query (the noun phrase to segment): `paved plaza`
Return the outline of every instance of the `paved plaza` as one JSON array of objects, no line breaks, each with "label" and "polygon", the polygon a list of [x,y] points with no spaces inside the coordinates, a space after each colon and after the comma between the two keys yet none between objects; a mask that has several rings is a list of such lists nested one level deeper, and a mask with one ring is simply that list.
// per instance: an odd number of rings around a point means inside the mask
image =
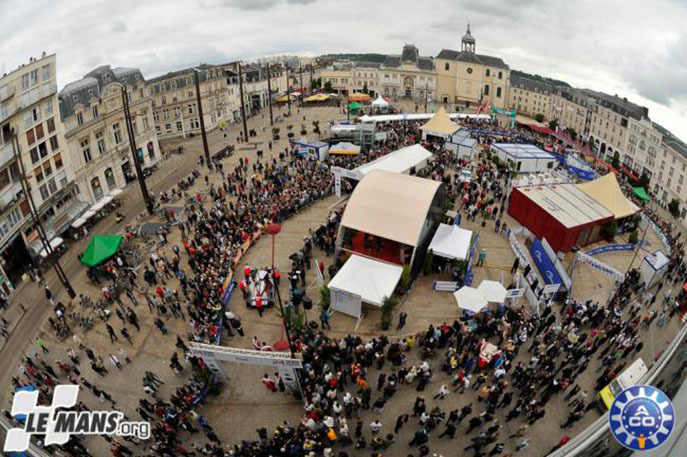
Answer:
[{"label": "paved plaza", "polygon": [[[103,324],[99,319],[91,331],[75,330],[87,347],[104,358],[123,347],[132,361],[120,370],[106,363],[109,374],[102,378],[82,364],[82,376],[108,392],[129,418],[139,419],[136,409],[139,399],[145,396],[141,382],[147,370],[156,373],[164,382],[156,396],[166,400],[187,380],[192,367],[182,360],[184,371],[175,375],[168,365],[173,352],[181,353],[174,345],[178,334],[185,340],[189,325],[186,319],[165,318],[170,334],[162,335],[154,325],[155,317],[139,293],[139,305],[134,308],[140,320],[141,331],[132,331],[131,345],[121,338],[113,345]],[[261,384],[264,368],[224,363],[229,379],[217,395],[210,395],[198,411],[208,419],[223,444],[230,445],[258,438],[256,429],[266,427],[269,432],[285,420],[295,427],[303,418],[303,402],[286,393],[271,393]],[[382,332],[379,325],[381,312],[369,306],[356,332],[356,319],[340,313],[333,314],[327,336],[340,339],[355,331],[364,341],[385,333],[392,340],[425,332],[430,324],[450,323],[462,316],[451,293],[432,291],[433,280],[450,280],[450,273],[417,277],[411,291],[402,297],[394,312],[392,331]],[[56,339],[46,320],[51,311],[38,284],[29,282],[21,285],[4,317],[12,322],[12,335],[4,344],[0,366],[0,385],[7,386],[24,354],[51,363],[67,359],[66,348],[75,344],[71,338],[63,341]],[[324,223],[331,212],[341,208],[345,201],[330,195],[287,219],[276,237],[275,264],[282,273],[291,269],[290,255],[300,249],[309,231]],[[564,435],[573,436],[599,417],[596,410],[591,410],[569,430],[560,427],[570,411],[562,395],[556,395],[547,405],[545,418],[531,426],[527,434],[532,444],[517,455],[544,456]],[[211,153],[229,143],[236,145],[236,154],[223,160],[224,170],[230,170],[244,157],[252,164],[257,160],[257,150],[264,151],[266,159],[276,158],[287,146],[285,135],[269,149],[269,120],[266,109],[248,122],[258,133],[248,144],[235,142],[240,126],[231,125],[226,140],[218,130],[209,134]],[[475,267],[474,285],[485,279],[511,281],[510,269],[515,257],[506,238],[493,230],[493,220],[470,222],[465,219],[462,227],[480,232],[477,252],[486,249],[487,257],[484,267]],[[246,336],[223,336],[222,344],[229,347],[252,348],[252,336],[270,344],[283,338],[279,308],[269,308],[262,317],[254,309],[247,309],[238,291],[232,297],[228,307],[241,318]],[[187,152],[168,158],[147,182],[155,193],[169,189],[192,171],[202,150],[200,137],[163,145],[170,149],[183,143]],[[449,412],[472,402],[475,414],[484,410],[484,402],[478,402],[476,390],[449,394],[446,399],[432,399],[442,383],[450,384],[451,377],[440,369],[445,355],[440,351],[428,361],[435,374],[423,394],[429,410],[436,405]],[[397,392],[380,414],[364,409],[361,419],[369,442],[371,437],[368,426],[376,417],[383,423],[383,434],[390,433],[399,414],[410,414],[418,393],[413,386],[400,385]],[[605,305],[611,293],[614,281],[587,267],[577,264],[574,273],[573,298],[579,301],[590,299]],[[673,318],[662,329],[654,325],[639,331],[644,344],[638,354],[649,365],[667,345],[679,327],[678,318]],[[86,278],[86,272],[75,257],[85,248],[86,239],[73,244],[61,260],[76,292],[98,298],[101,289]],[[444,425],[436,428],[428,445],[432,452],[446,456],[472,455],[462,449],[472,443],[466,421],[460,425],[455,439],[437,438]],[[622,271],[638,266],[645,253],[662,247],[660,240],[649,230],[646,242],[630,266],[635,253],[623,251],[601,254],[597,258]],[[247,253],[236,268],[237,275],[247,265],[259,268],[271,265],[272,241],[265,234]],[[141,223],[163,222],[161,218],[145,217],[139,191],[135,183],[126,187],[122,200],[127,219]],[[310,124],[312,120],[320,120],[323,126],[330,120],[344,117],[338,108],[294,108],[292,124]],[[520,438],[510,438],[522,424],[523,420],[506,421],[507,408],[500,408],[495,415],[502,427],[498,441],[505,443],[504,455],[514,451]],[[383,455],[402,456],[411,452],[407,445],[418,429],[417,418],[412,417]],[[320,321],[319,292],[313,267],[306,275],[307,294],[316,304],[308,314],[309,320]],[[595,356],[588,369],[576,381],[592,395],[600,361]],[[109,446],[101,437],[90,437],[85,442],[93,456],[111,456]],[[106,233],[122,230],[109,215],[92,229],[92,233]],[[158,254],[171,253],[171,247],[182,243],[180,230],[174,228]],[[83,388],[80,397],[92,410],[110,408]],[[372,401],[379,396],[375,384],[381,370],[370,368],[367,379],[373,389]],[[531,340],[522,345],[514,363],[529,361]],[[199,178],[189,193],[208,193],[209,185]],[[316,248],[312,256],[329,266],[334,259]],[[407,325],[400,331],[394,330],[400,312],[408,313]],[[11,400],[7,388],[0,392],[1,407],[8,410]],[[406,366],[421,364],[417,350],[411,350]],[[62,290],[50,271],[46,277],[52,291]],[[39,335],[50,352],[45,354],[32,343]],[[349,446],[343,449],[351,455],[370,455],[372,450],[358,451]],[[215,171],[209,174],[209,184],[219,185],[221,175]],[[280,291],[285,300],[289,295],[289,281],[282,281]],[[114,312],[108,323],[119,329],[121,324]],[[205,436],[201,433],[187,441],[204,444]],[[189,271],[188,256],[182,255],[181,268]],[[175,278],[165,282],[178,291],[180,282]],[[519,225],[509,215],[503,219],[511,227]],[[144,455],[149,450],[142,445],[133,454]],[[77,310],[79,305],[75,301],[67,305],[68,311]],[[568,253],[563,263],[569,267],[573,255]],[[352,436],[356,418],[348,420]],[[61,292],[57,300],[70,302]],[[625,242],[627,237],[619,236],[617,242]],[[201,176],[208,175],[207,169],[201,169]],[[389,373],[388,363],[382,371]],[[656,291],[661,298],[664,291]]]}]

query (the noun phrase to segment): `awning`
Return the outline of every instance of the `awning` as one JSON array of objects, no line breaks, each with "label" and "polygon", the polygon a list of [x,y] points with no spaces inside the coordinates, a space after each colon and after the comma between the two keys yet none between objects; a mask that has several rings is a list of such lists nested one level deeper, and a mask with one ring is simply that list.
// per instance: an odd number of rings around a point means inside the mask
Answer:
[{"label": "awning", "polygon": [[479,290],[466,286],[464,286],[454,293],[454,298],[455,298],[459,308],[475,313],[479,312],[489,305],[487,299]]},{"label": "awning", "polygon": [[614,173],[609,173],[595,180],[575,185],[582,191],[597,201],[614,214],[616,219],[620,219],[635,214],[639,209],[630,201],[624,195],[618,183]]},{"label": "awning", "polygon": [[648,202],[652,199],[650,197],[647,193],[646,190],[642,187],[634,187],[633,190],[634,194],[643,201]]},{"label": "awning", "polygon": [[504,303],[506,298],[507,292],[505,288],[500,282],[491,280],[483,280],[478,287],[477,290],[483,294],[489,302],[496,303]]},{"label": "awning", "polygon": [[113,197],[108,195],[103,198],[98,202],[91,207],[90,210],[96,212],[97,212],[103,209],[105,205],[109,204],[113,199]]},{"label": "awning", "polygon": [[[50,241],[49,245],[51,250],[54,250],[62,244],[63,244],[64,240],[60,237],[55,237]],[[43,258],[47,258],[48,254],[44,247],[40,252],[39,255]]]},{"label": "awning", "polygon": [[379,108],[388,107],[389,103],[379,94],[377,98],[372,102],[372,106],[375,107]]},{"label": "awning", "polygon": [[113,197],[116,197],[122,194],[123,193],[122,189],[117,189],[113,191],[112,191],[109,195]]},{"label": "awning", "polygon": [[75,228],[79,228],[84,224],[86,223],[86,219],[85,219],[82,217],[81,217],[77,219],[72,223],[71,227]]},{"label": "awning", "polygon": [[352,155],[358,155],[360,152],[360,146],[355,145],[349,142],[341,142],[331,146],[329,150],[329,154]]},{"label": "awning", "polygon": [[362,301],[376,306],[381,307],[385,297],[391,297],[402,275],[402,267],[353,254],[328,284],[329,289],[336,289],[361,296]]},{"label": "awning", "polygon": [[96,213],[95,211],[89,210],[88,209],[81,217],[82,219],[87,220],[94,216]]},{"label": "awning", "polygon": [[349,104],[348,107],[351,110],[356,110],[360,108],[361,106],[361,104],[360,103],[356,101]]},{"label": "awning", "polygon": [[101,263],[116,253],[123,239],[123,236],[118,234],[97,234],[92,238],[81,259],[81,263],[88,266],[94,266]]},{"label": "awning", "polygon": [[349,102],[364,101],[370,100],[370,95],[363,93],[351,93],[348,98]]},{"label": "awning", "polygon": [[440,224],[430,244],[429,248],[434,254],[445,258],[452,259],[467,260],[472,237],[472,232],[454,225]]}]

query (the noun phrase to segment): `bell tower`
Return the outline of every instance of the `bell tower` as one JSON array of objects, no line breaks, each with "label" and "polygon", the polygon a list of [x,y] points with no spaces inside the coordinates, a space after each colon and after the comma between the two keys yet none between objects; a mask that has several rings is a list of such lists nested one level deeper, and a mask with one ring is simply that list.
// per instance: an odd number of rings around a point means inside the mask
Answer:
[{"label": "bell tower", "polygon": [[475,53],[475,44],[476,46],[475,38],[471,35],[470,24],[468,23],[466,32],[461,41],[461,50],[464,52]]}]

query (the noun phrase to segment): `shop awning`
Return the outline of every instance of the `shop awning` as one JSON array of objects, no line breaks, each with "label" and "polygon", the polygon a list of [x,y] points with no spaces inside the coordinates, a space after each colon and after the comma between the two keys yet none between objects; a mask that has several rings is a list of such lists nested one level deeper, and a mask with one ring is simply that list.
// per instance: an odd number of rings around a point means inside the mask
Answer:
[{"label": "shop awning", "polygon": [[361,104],[360,103],[356,101],[357,102],[350,103],[348,106],[349,109],[352,110],[356,110],[360,108],[361,106]]},{"label": "shop awning", "polygon": [[101,210],[108,204],[113,200],[113,197],[108,195],[108,196],[103,197],[100,201],[93,205],[90,209],[92,211],[97,212]]},{"label": "shop awning", "polygon": [[650,197],[647,193],[646,190],[642,187],[634,187],[633,190],[634,194],[643,201],[648,202],[652,199]]},{"label": "shop awning", "polygon": [[429,248],[434,254],[445,258],[452,259],[467,260],[472,237],[472,232],[454,225],[440,224],[430,244]]},{"label": "shop awning", "polygon": [[[64,240],[60,237],[55,237],[50,241],[49,245],[51,250],[54,250],[58,247],[63,244]],[[47,252],[44,247],[39,253],[40,257],[45,258],[49,257],[48,256],[48,252]]]},{"label": "shop awning", "polygon": [[81,217],[77,219],[71,224],[71,227],[75,228],[79,228],[84,224],[86,223],[86,219],[85,219],[82,217]]},{"label": "shop awning", "polygon": [[97,234],[92,238],[81,259],[82,264],[89,266],[94,266],[101,263],[113,255],[117,252],[123,239],[123,236],[118,234]]}]

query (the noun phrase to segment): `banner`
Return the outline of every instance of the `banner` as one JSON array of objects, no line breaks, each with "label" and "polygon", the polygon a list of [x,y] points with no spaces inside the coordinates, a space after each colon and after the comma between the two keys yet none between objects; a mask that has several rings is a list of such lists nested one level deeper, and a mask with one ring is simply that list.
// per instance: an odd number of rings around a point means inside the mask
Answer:
[{"label": "banner", "polygon": [[592,256],[600,254],[607,252],[617,251],[634,250],[637,245],[630,243],[624,244],[612,244],[605,246],[603,246],[586,251],[586,254]]},{"label": "banner", "polygon": [[666,252],[668,256],[672,255],[672,249],[669,241],[658,226],[650,219],[643,213],[641,219],[643,223],[648,224],[661,240],[663,242]]},{"label": "banner", "polygon": [[561,278],[566,289],[569,291],[571,290],[572,280],[553,249],[544,237],[541,241],[545,251],[554,264],[556,270]]},{"label": "banner", "polygon": [[555,267],[554,263],[545,250],[540,240],[536,236],[533,240],[530,253],[534,262],[542,276],[542,277],[547,284],[558,284],[563,283],[563,281]]},{"label": "banner", "polygon": [[617,270],[579,250],[576,261],[579,261],[609,276],[613,277],[616,281],[621,282],[624,280],[625,276],[624,274]]},{"label": "banner", "polygon": [[467,263],[467,267],[464,279],[464,286],[470,286],[474,278],[473,266],[475,254],[476,247],[480,232],[478,231],[474,236]]}]

